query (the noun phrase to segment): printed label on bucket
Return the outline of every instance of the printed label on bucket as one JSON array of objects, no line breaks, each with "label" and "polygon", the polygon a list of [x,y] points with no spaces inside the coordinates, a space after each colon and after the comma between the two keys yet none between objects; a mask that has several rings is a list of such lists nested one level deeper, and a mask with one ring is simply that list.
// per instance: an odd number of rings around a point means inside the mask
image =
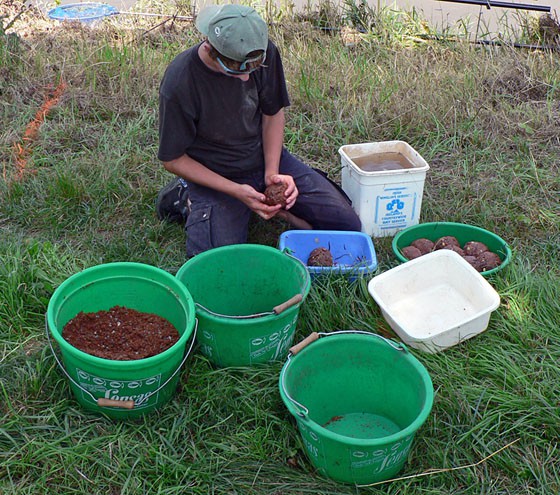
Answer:
[{"label": "printed label on bucket", "polygon": [[215,340],[215,336],[210,332],[203,330],[200,334],[199,338],[201,351],[204,355],[210,359],[219,360],[219,356],[216,345]]},{"label": "printed label on bucket", "polygon": [[315,432],[310,429],[302,422],[298,421],[298,426],[300,431],[301,437],[309,456],[311,457],[316,466],[321,466],[325,464],[323,448],[321,440],[319,436]]},{"label": "printed label on bucket", "polygon": [[[80,369],[76,369],[77,373],[77,383],[96,397],[124,401],[133,400],[135,404],[135,409],[145,408],[155,401],[157,403],[159,391],[153,395],[149,395],[160,386],[161,378],[161,374],[136,380],[118,380],[101,378]],[[82,389],[81,393],[84,400],[94,403],[89,396]]]},{"label": "printed label on bucket", "polygon": [[249,346],[250,363],[261,363],[269,355],[268,360],[273,361],[284,357],[292,343],[297,316],[281,329],[275,332],[269,333],[265,335],[251,339]]},{"label": "printed label on bucket", "polygon": [[418,194],[407,187],[403,186],[397,187],[388,187],[383,190],[384,194],[376,196],[374,222],[382,230],[397,229],[401,229],[409,226],[411,220],[414,220],[418,214],[417,207]]},{"label": "printed label on bucket", "polygon": [[359,471],[365,469],[369,469],[373,468],[373,474],[377,474],[397,466],[406,460],[410,449],[413,436],[409,436],[403,440],[395,443],[386,447],[373,450],[355,450],[350,453],[350,466],[353,471]]}]

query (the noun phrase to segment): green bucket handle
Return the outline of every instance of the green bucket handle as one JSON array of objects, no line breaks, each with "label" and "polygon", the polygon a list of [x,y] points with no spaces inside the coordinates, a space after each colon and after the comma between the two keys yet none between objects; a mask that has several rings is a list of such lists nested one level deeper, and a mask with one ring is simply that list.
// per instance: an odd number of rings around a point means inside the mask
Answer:
[{"label": "green bucket handle", "polygon": [[292,356],[296,355],[308,345],[322,337],[327,337],[340,334],[362,334],[379,338],[398,351],[408,353],[408,347],[404,344],[374,333],[358,330],[338,330],[340,331],[328,332],[313,332],[296,345],[290,347],[286,365],[282,369],[280,380],[280,385],[285,395],[296,407],[300,409],[297,413],[301,418],[305,418],[308,416],[309,412],[308,408],[291,397],[285,386],[285,374]]},{"label": "green bucket handle", "polygon": [[48,343],[54,358],[60,368],[66,377],[78,388],[85,393],[100,407],[113,407],[127,409],[132,409],[136,406],[140,405],[165,387],[174,377],[179,371],[192,351],[196,338],[198,325],[198,321],[195,317],[195,323],[191,343],[189,348],[179,365],[167,380],[155,390],[147,394],[136,403],[132,400],[121,401],[117,400],[102,398],[95,398],[92,394],[73,379],[69,374],[59,359],[54,349],[49,332],[47,317],[45,314],[45,329]]}]

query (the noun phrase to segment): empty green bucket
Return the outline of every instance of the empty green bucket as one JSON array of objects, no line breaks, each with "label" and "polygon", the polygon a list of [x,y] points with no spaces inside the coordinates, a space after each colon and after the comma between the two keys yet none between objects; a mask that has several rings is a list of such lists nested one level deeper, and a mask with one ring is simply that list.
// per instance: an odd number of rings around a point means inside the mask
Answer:
[{"label": "empty green bucket", "polygon": [[390,479],[401,471],[407,459],[414,436],[429,415],[433,402],[433,385],[427,370],[407,349],[404,345],[371,333],[358,331],[342,331],[329,333],[313,333],[309,344],[294,346],[280,374],[279,386],[281,398],[297,422],[299,431],[310,461],[321,474],[340,482],[360,484],[369,484]]},{"label": "empty green bucket", "polygon": [[293,340],[300,306],[310,289],[310,276],[305,266],[297,259],[272,247],[252,244],[237,244],[217,248],[201,253],[190,259],[180,268],[176,276],[186,287],[194,299],[199,326],[197,338],[202,353],[214,364],[221,367],[261,364],[284,358]]},{"label": "empty green bucket", "polygon": [[[156,267],[139,263],[119,262],[91,267],[69,277],[54,292],[47,309],[47,336],[50,344],[49,330],[60,349],[61,362],[53,348],[53,354],[70,383],[75,398],[85,409],[116,419],[131,419],[153,411],[169,400],[175,392],[180,370],[190,351],[186,351],[187,342],[192,335],[194,342],[195,312],[194,303],[191,296],[185,288],[174,276]],[[168,320],[179,332],[180,338],[172,347],[157,355],[138,360],[120,361],[101,358],[86,353],[69,344],[62,336],[64,326],[80,312],[91,313],[110,309],[117,305],[138,311],[158,315]]]}]

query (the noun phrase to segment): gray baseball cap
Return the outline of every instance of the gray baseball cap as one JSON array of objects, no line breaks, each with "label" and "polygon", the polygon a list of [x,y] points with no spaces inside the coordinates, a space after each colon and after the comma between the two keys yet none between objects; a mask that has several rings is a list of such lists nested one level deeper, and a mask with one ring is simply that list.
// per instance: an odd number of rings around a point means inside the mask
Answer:
[{"label": "gray baseball cap", "polygon": [[220,53],[233,60],[240,62],[247,60],[249,53],[259,50],[266,52],[268,41],[268,28],[266,23],[252,7],[241,5],[228,4],[224,5],[211,5],[204,8],[198,15],[195,22],[197,29],[208,38],[209,43]]}]

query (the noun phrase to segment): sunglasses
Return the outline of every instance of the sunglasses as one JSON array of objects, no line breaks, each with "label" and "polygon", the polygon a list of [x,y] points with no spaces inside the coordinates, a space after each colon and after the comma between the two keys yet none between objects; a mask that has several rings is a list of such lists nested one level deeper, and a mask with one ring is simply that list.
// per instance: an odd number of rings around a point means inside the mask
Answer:
[{"label": "sunglasses", "polygon": [[[226,66],[222,60],[217,56],[217,60],[220,66],[227,74],[238,75],[250,74],[260,68],[266,59],[266,53],[265,53],[253,58],[245,60],[240,66],[238,70],[232,69]],[[251,68],[247,68],[247,64],[249,64],[260,61],[259,65]]]}]

